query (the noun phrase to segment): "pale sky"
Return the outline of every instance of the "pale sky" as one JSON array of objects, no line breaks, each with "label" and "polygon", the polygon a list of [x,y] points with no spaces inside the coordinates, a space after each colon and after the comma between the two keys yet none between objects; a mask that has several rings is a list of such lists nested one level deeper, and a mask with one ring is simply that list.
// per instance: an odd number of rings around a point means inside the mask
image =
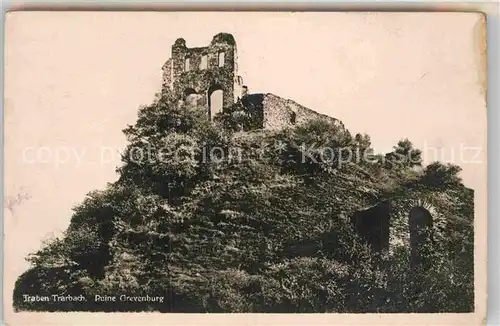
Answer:
[{"label": "pale sky", "polygon": [[[370,14],[348,13],[143,13],[121,12],[77,13],[59,12],[47,13],[23,12],[9,15],[6,22],[5,129],[5,197],[14,196],[20,191],[26,191],[31,198],[5,212],[5,265],[11,272],[5,275],[6,304],[11,302],[13,282],[27,267],[23,257],[41,246],[41,241],[53,232],[57,234],[69,226],[71,207],[81,202],[87,192],[104,187],[106,183],[116,180],[115,167],[119,164],[118,153],[110,160],[112,150],[121,150],[126,143],[121,129],[135,122],[139,106],[151,103],[161,84],[161,67],[169,57],[172,43],[179,37],[185,38],[189,47],[208,45],[215,33],[231,32],[237,41],[240,73],[251,92],[270,92],[341,120],[351,132],[368,132],[376,150],[389,150],[399,139],[408,138],[426,154],[426,147],[444,148],[444,159],[459,158],[460,145],[484,149],[476,158],[474,150],[464,153],[470,164],[456,162],[464,168],[462,175],[466,184],[481,192],[485,185],[486,165],[473,162],[485,158],[486,142],[486,110],[481,70],[480,16],[472,14],[388,13]],[[67,161],[57,165],[54,159],[36,158],[36,154],[53,154],[59,149],[61,155],[68,153]],[[100,162],[101,153],[107,161]]]}]

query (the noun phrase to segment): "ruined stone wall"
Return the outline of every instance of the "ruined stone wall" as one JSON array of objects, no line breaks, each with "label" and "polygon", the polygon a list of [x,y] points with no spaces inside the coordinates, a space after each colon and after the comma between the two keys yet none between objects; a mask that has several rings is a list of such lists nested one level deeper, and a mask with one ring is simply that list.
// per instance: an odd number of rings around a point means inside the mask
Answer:
[{"label": "ruined stone wall", "polygon": [[165,88],[172,88],[172,81],[173,83],[172,74],[172,60],[170,57],[163,66],[162,68],[163,76],[163,82],[162,86]]},{"label": "ruined stone wall", "polygon": [[289,107],[296,113],[296,123],[301,123],[313,119],[320,119],[331,123],[342,128],[345,128],[341,121],[332,117],[319,113],[288,99],[289,103]]},{"label": "ruined stone wall", "polygon": [[[210,44],[205,47],[187,47],[184,39],[178,38],[172,46],[172,56],[162,68],[163,72],[163,86],[171,90],[183,100],[206,107],[210,116],[210,95],[217,90],[222,90],[222,104],[226,109],[241,99],[244,103],[243,96],[253,100],[245,102],[251,104],[248,108],[251,112],[252,119],[259,119],[253,125],[268,129],[276,129],[301,123],[312,119],[319,118],[343,126],[341,122],[328,116],[320,114],[297,103],[272,94],[252,94],[241,96],[246,91],[242,79],[238,74],[238,61],[236,43],[232,35],[225,33],[220,33],[214,36]],[[220,53],[224,53],[223,65],[219,64]],[[190,64],[185,64],[188,59]],[[260,103],[255,103],[257,98]]]},{"label": "ruined stone wall", "polygon": [[[209,46],[190,48],[186,46],[185,40],[181,38],[177,39],[172,47],[172,58],[163,66],[163,82],[164,86],[169,88],[184,99],[189,95],[195,93],[205,97],[207,106],[209,106],[209,100],[211,93],[217,90],[223,90],[223,106],[228,107],[235,103],[239,96],[241,91],[242,80],[237,73],[237,53],[236,44],[232,35],[223,33],[215,35]],[[221,57],[224,65],[218,64]],[[187,59],[189,62],[188,66],[186,63]]]},{"label": "ruined stone wall", "polygon": [[266,129],[278,129],[283,127],[292,125],[294,120],[294,114],[293,110],[289,106],[288,101],[282,98],[272,94],[265,94],[263,101],[263,127]]},{"label": "ruined stone wall", "polygon": [[248,97],[257,98],[256,95],[260,95],[261,104],[251,101],[254,107],[261,107],[263,119],[262,124],[263,128],[268,129],[277,129],[305,122],[312,119],[323,119],[329,122],[337,125],[343,127],[343,124],[338,120],[328,116],[318,113],[303,106],[291,100],[282,98],[273,94],[270,93],[266,94],[254,94],[248,95]]}]

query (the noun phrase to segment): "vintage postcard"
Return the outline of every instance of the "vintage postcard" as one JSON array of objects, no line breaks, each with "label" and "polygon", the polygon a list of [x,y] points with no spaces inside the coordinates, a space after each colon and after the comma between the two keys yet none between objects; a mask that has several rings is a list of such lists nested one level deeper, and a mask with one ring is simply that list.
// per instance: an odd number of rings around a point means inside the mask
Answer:
[{"label": "vintage postcard", "polygon": [[4,284],[5,318],[8,325],[263,324],[373,324],[478,325],[485,322],[487,293],[486,280],[487,169],[486,158],[486,18],[481,13],[266,12],[10,12],[6,19],[5,86]]}]

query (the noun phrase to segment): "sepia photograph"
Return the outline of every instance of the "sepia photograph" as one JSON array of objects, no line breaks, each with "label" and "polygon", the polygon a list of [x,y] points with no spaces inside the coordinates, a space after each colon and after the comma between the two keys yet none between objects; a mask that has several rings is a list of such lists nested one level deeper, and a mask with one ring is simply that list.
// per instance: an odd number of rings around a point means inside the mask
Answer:
[{"label": "sepia photograph", "polygon": [[97,313],[200,314],[408,314],[457,314],[458,323],[480,323],[486,312],[486,132],[486,17],[481,13],[317,12],[33,12],[8,13],[5,38],[4,308],[8,324],[38,324],[31,313]]}]

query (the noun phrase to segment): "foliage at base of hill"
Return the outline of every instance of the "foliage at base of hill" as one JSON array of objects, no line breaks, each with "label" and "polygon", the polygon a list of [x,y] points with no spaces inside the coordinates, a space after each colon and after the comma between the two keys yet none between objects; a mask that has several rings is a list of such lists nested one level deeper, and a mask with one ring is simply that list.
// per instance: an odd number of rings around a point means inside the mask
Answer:
[{"label": "foliage at base of hill", "polygon": [[[103,190],[91,192],[74,210],[70,225],[62,238],[49,241],[40,250],[29,257],[32,267],[18,278],[14,292],[15,310],[55,311],[260,312],[473,312],[473,192],[461,183],[458,166],[436,162],[424,167],[420,164],[420,152],[407,140],[400,141],[391,153],[381,156],[372,152],[369,138],[323,121],[314,121],[277,131],[257,130],[242,132],[227,128],[231,113],[242,110],[238,103],[219,117],[216,123],[209,122],[203,109],[182,105],[171,94],[162,94],[149,106],[140,109],[136,124],[125,129],[128,145],[123,155],[123,165],[117,169],[120,178]],[[381,257],[375,254],[356,235],[349,221],[352,213],[390,198],[393,208],[391,219],[391,252]],[[414,205],[424,205],[432,212],[434,220],[434,241],[427,250],[432,266],[425,270],[409,270],[408,213]],[[163,296],[164,302],[95,302],[94,295]],[[27,302],[25,295],[85,296],[86,301]],[[347,152],[353,157],[345,159]]]}]

